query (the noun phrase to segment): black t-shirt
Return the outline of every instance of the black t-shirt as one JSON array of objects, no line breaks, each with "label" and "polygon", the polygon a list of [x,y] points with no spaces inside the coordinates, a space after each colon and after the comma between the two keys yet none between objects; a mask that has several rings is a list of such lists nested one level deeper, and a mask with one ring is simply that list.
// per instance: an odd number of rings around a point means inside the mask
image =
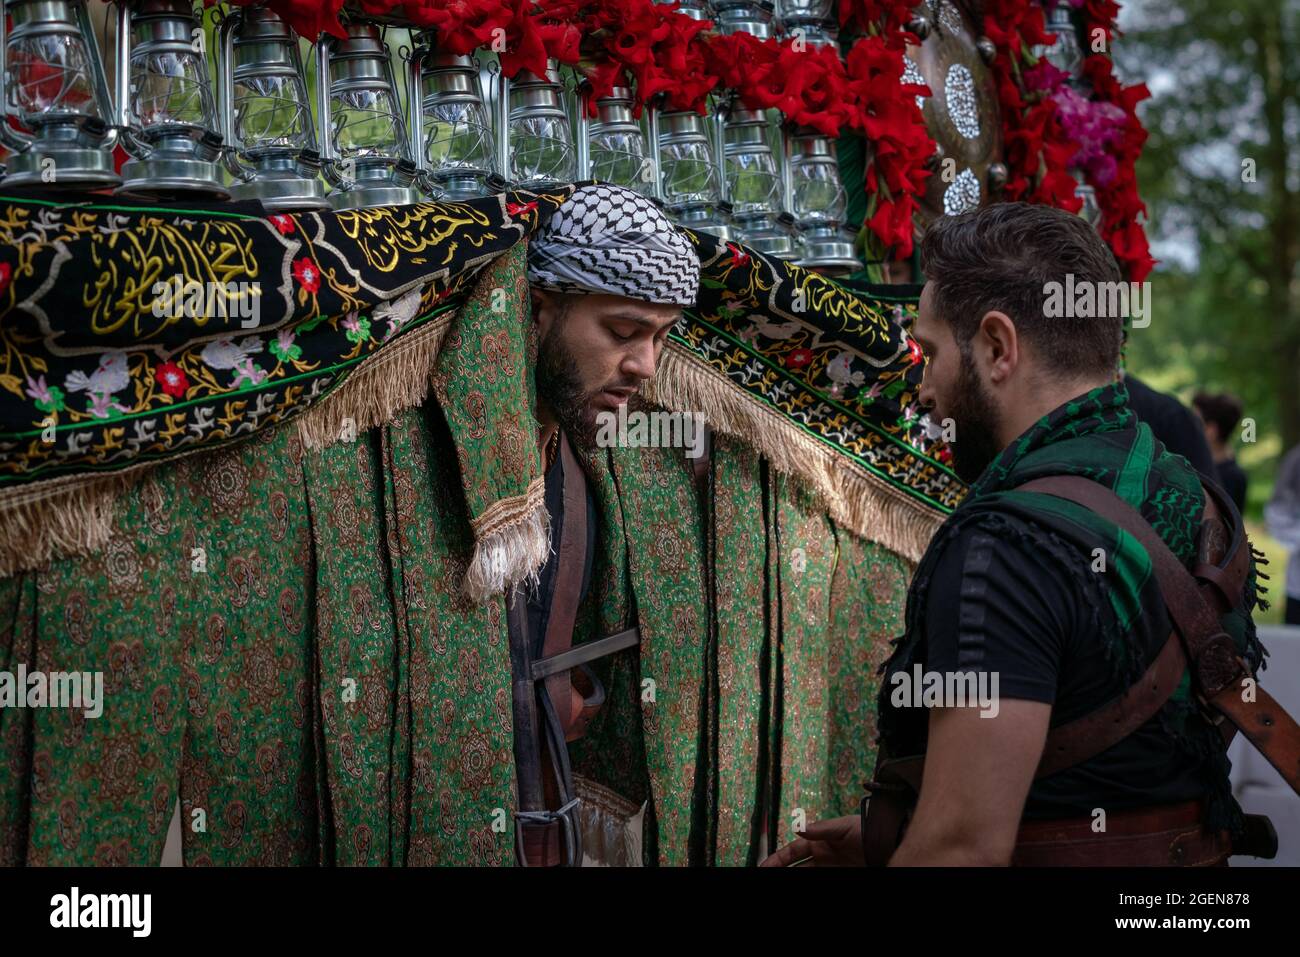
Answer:
[{"label": "black t-shirt", "polygon": [[1216,464],[1216,472],[1219,483],[1237,507],[1238,512],[1244,512],[1247,490],[1247,475],[1234,458],[1230,458]]},{"label": "black t-shirt", "polygon": [[[1052,704],[1052,728],[1086,714],[1128,690],[1126,680],[1111,667],[1092,622],[1094,597],[1085,593],[1065,563],[1087,558],[1035,549],[1028,535],[1002,540],[977,527],[967,526],[947,544],[928,587],[924,635],[915,657],[925,672],[984,672],[998,674],[997,699],[1026,699]],[[1194,758],[1178,751],[1157,714],[1128,738],[1090,760],[1034,782],[1027,798],[1025,818],[1088,817],[1096,807],[1113,810],[1187,801],[1205,796],[1205,785]],[[888,696],[893,669],[886,677],[884,704],[890,706],[911,749],[896,756],[923,750],[930,710],[923,707],[895,708]],[[1152,661],[1171,631],[1167,614],[1161,608],[1149,633],[1134,632],[1134,639],[1145,651],[1143,668]],[[1108,605],[1099,613],[1114,615]]]}]

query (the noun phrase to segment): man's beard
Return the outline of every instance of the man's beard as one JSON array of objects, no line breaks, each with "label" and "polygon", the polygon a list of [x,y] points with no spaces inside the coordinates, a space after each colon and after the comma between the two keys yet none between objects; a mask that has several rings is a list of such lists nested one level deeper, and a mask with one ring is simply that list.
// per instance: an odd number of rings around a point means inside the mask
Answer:
[{"label": "man's beard", "polygon": [[596,448],[597,424],[591,410],[591,395],[584,389],[576,357],[560,338],[557,328],[553,328],[541,341],[536,369],[536,386],[539,399],[547,403],[555,415],[561,428],[573,444],[586,452]]},{"label": "man's beard", "polygon": [[963,355],[954,400],[948,412],[956,426],[955,440],[952,444],[954,470],[963,481],[969,484],[975,481],[1002,450],[997,437],[1001,419],[992,398],[975,372],[974,362]]}]

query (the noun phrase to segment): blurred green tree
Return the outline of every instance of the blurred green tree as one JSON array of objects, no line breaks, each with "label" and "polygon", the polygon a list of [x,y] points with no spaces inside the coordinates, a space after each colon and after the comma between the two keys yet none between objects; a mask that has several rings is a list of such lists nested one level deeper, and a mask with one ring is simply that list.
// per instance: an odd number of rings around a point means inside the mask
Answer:
[{"label": "blurred green tree", "polygon": [[1154,95],[1139,109],[1150,135],[1138,168],[1139,187],[1149,208],[1148,232],[1165,261],[1152,276],[1153,323],[1130,336],[1129,363],[1141,374],[1151,369],[1168,371],[1167,385],[1224,388],[1240,395],[1263,435],[1275,430],[1281,449],[1300,443],[1300,0],[1131,0],[1119,22],[1124,33],[1113,49],[1123,77],[1147,79]]}]

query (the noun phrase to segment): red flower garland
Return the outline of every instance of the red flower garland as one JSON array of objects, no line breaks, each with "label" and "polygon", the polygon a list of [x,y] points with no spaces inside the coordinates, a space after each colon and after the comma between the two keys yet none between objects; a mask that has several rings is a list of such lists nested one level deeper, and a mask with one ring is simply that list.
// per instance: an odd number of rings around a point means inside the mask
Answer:
[{"label": "red flower garland", "polygon": [[[314,42],[321,33],[328,33],[341,39],[346,38],[346,32],[341,25],[339,17],[345,0],[263,0],[230,0],[233,4],[241,6],[264,5],[282,19],[299,35]],[[221,0],[204,0],[204,7],[212,6]]]},{"label": "red flower garland", "polygon": [[[1146,216],[1146,207],[1139,196],[1136,179],[1136,164],[1148,134],[1136,114],[1136,105],[1151,94],[1144,83],[1125,87],[1114,77],[1112,59],[1106,54],[1094,53],[1085,57],[1083,71],[1097,99],[1114,104],[1125,112],[1124,134],[1112,150],[1117,165],[1115,175],[1105,184],[1089,180],[1096,190],[1098,203],[1102,211],[1100,231],[1131,281],[1140,282],[1149,274],[1154,265],[1144,227],[1138,220],[1139,215]],[[1119,6],[1114,0],[1086,0],[1084,7],[1085,41],[1090,41],[1094,29],[1103,29],[1108,46],[1114,35]]]},{"label": "red flower garland", "polygon": [[492,48],[498,38],[504,39],[504,49],[500,54],[502,70],[510,77],[525,69],[539,76],[544,74],[548,57],[554,57],[564,64],[577,61],[580,35],[576,25],[551,17],[533,0],[406,0],[396,8],[391,0],[356,0],[361,10],[372,15],[399,14],[419,28],[434,28],[437,32],[437,46],[440,51],[458,55],[469,54],[482,47]]},{"label": "red flower garland", "polygon": [[856,32],[883,36],[891,45],[902,48],[910,38],[915,43],[915,37],[906,33],[907,26],[915,16],[914,9],[920,0],[839,0],[838,9],[840,25]]},{"label": "red flower garland", "polygon": [[936,147],[928,133],[916,97],[931,95],[928,85],[903,83],[905,48],[911,34],[895,31],[861,38],[849,51],[846,66],[854,96],[859,105],[859,124],[851,127],[866,137],[870,150],[865,166],[865,187],[868,200],[867,227],[887,252],[902,259],[911,256],[913,247],[913,219],[931,171],[925,166]]},{"label": "red flower garland", "polygon": [[582,39],[580,68],[592,88],[585,105],[589,115],[596,115],[595,99],[608,95],[614,86],[631,86],[638,117],[643,106],[661,92],[669,109],[704,112],[707,95],[718,84],[718,74],[707,62],[702,34],[713,26],[712,21],[697,21],[669,5],[647,0],[550,0],[545,15],[575,24]]},{"label": "red flower garland", "polygon": [[[790,121],[835,136],[847,131],[863,135],[871,144],[863,181],[869,203],[866,230],[893,255],[911,255],[913,216],[930,174],[925,165],[934,148],[914,98],[930,89],[902,82],[906,45],[918,39],[907,30],[917,0],[839,0],[840,25],[863,34],[842,62],[833,50],[821,47],[795,49],[792,39],[760,41],[745,33],[723,36],[706,33],[712,26],[652,0],[403,0],[353,0],[361,13],[403,17],[418,27],[436,29],[438,49],[458,55],[505,42],[502,67],[509,76],[524,69],[541,74],[549,57],[581,69],[592,89],[585,108],[594,115],[594,100],[618,85],[632,85],[637,109],[662,92],[667,108],[705,112],[708,94],[720,85],[735,90],[746,107],[780,109]],[[1055,40],[1045,29],[1042,7],[1030,0],[985,0],[983,30],[998,51],[991,65],[1003,126],[1004,161],[1010,171],[1003,198],[1050,204],[1076,212],[1080,207],[1070,169],[1077,147],[1065,132],[1052,94],[1063,78],[1049,63],[1034,64],[1030,48]],[[1100,231],[1131,278],[1140,282],[1154,264],[1139,217],[1146,212],[1137,191],[1134,167],[1147,135],[1136,115],[1136,104],[1149,95],[1145,85],[1124,87],[1115,79],[1109,55],[1096,53],[1085,58],[1083,69],[1097,100],[1113,103],[1125,112],[1123,135],[1114,152],[1118,170],[1108,183],[1092,181],[1103,215]],[[302,35],[313,39],[322,32],[345,36],[339,20],[345,0],[268,0],[268,5]],[[1109,42],[1116,32],[1117,0],[1082,0],[1085,45],[1099,28]]]},{"label": "red flower garland", "polygon": [[[991,67],[997,87],[1004,133],[1004,160],[1010,172],[1003,198],[1049,204],[1077,213],[1082,201],[1074,195],[1075,181],[1069,169],[1078,147],[1066,134],[1052,93],[1066,77],[1050,63],[1041,61],[1029,67],[1031,46],[1053,43],[1056,35],[1045,33],[1042,7],[1025,0],[986,0],[984,32],[997,46],[997,55]],[[1088,176],[1088,183],[1095,188],[1102,215],[1100,231],[1131,281],[1142,281],[1153,265],[1143,227],[1136,218],[1146,210],[1137,192],[1135,164],[1147,135],[1136,115],[1136,104],[1150,94],[1143,84],[1123,88],[1113,76],[1110,56],[1094,53],[1084,58],[1083,73],[1092,86],[1095,99],[1117,105],[1125,112],[1124,133],[1114,150],[1117,172],[1106,184]],[[1084,44],[1090,44],[1094,29],[1102,30],[1108,44],[1114,35],[1119,5],[1115,0],[1084,0]]]},{"label": "red flower garland", "polygon": [[[708,48],[723,85],[736,91],[742,103],[750,109],[780,109],[789,121],[835,137],[846,131],[864,135],[872,145],[863,183],[871,202],[866,226],[882,246],[904,256],[911,255],[913,238],[912,219],[930,173],[924,163],[935,150],[914,97],[931,93],[927,85],[903,84],[905,46],[911,35],[903,31],[901,17],[891,10],[893,30],[860,38],[843,62],[831,47],[797,48],[793,40],[761,41],[746,33],[708,37]],[[875,12],[872,3],[843,7],[841,16],[859,17]],[[910,14],[910,3],[894,4],[898,11]]]},{"label": "red flower garland", "polygon": [[811,127],[829,136],[836,136],[845,128],[861,131],[865,121],[844,64],[830,47],[796,45],[792,39],[762,41],[744,32],[727,35],[709,36],[707,43],[722,85],[735,91],[743,104],[750,109],[779,109],[793,124]]},{"label": "red flower garland", "polygon": [[1054,42],[1055,35],[1046,33],[1042,8],[1025,0],[986,0],[983,33],[994,43],[997,53],[991,65],[999,101],[1003,131],[1004,161],[1010,171],[1003,198],[1054,205],[1077,213],[1083,203],[1074,195],[1075,183],[1068,166],[1075,150],[1059,121],[1056,103],[1041,82],[1025,79],[1032,46]]}]

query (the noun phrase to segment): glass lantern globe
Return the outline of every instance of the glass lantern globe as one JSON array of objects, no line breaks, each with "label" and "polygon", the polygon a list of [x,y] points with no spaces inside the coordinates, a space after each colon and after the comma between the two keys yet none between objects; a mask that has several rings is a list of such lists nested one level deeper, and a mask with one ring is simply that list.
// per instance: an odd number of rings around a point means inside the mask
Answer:
[{"label": "glass lantern globe", "polygon": [[540,77],[525,71],[509,83],[508,150],[508,177],[513,184],[532,187],[573,181],[576,177],[577,159],[557,63],[548,60],[547,75]]},{"label": "glass lantern globe", "polygon": [[0,98],[6,115],[0,118],[0,142],[13,153],[6,160],[3,181],[6,186],[38,186],[48,188],[79,188],[113,186],[119,184],[111,153],[118,139],[113,104],[85,0],[7,0],[0,11]]}]

